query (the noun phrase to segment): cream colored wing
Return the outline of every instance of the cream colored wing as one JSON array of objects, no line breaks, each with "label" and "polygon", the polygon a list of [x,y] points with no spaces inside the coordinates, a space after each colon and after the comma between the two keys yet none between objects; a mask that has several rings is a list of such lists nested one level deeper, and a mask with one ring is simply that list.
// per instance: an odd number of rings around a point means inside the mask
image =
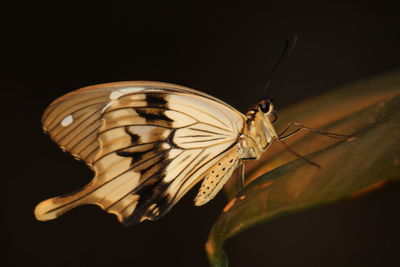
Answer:
[{"label": "cream colored wing", "polygon": [[232,175],[233,171],[239,166],[240,155],[238,151],[238,146],[235,146],[222,157],[213,167],[209,169],[203,180],[202,184],[198,193],[195,199],[195,205],[200,206],[205,204],[214,198],[223,186]]},{"label": "cream colored wing", "polygon": [[50,105],[43,117],[44,128],[61,147],[86,163],[95,171],[95,176],[91,183],[79,191],[67,196],[53,198],[40,203],[34,212],[39,220],[54,219],[70,209],[83,204],[95,204],[116,215],[120,221],[129,224],[147,219],[154,220],[162,216],[191,188],[221,159],[235,147],[244,122],[244,116],[233,108],[221,101],[196,90],[169,84],[150,82],[126,82],[94,86],[78,90],[60,98]]}]

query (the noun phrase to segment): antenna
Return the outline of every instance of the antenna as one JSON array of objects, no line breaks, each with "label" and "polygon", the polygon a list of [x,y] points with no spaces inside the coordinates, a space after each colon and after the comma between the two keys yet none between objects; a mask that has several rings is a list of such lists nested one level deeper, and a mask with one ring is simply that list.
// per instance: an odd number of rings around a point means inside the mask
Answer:
[{"label": "antenna", "polygon": [[295,46],[296,46],[298,39],[297,35],[295,34],[292,39],[286,38],[285,39],[285,45],[284,50],[282,54],[273,68],[267,77],[266,82],[264,88],[263,94],[263,98],[266,98],[266,93],[269,87],[271,82],[272,76],[279,67],[285,58],[290,55]]}]

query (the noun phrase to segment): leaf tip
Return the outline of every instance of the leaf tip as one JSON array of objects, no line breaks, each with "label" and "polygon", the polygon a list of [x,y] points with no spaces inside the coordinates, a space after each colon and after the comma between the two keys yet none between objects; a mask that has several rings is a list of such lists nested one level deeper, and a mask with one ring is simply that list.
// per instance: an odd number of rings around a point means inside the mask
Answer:
[{"label": "leaf tip", "polygon": [[236,197],[234,198],[229,202],[228,203],[225,207],[224,206],[223,212],[226,212],[230,210],[231,208],[235,203],[237,198]]}]

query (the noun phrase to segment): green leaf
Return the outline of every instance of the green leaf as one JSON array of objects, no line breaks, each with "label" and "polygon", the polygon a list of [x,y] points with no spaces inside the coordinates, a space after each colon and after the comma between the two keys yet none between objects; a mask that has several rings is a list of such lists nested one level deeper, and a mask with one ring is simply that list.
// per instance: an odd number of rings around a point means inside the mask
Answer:
[{"label": "green leaf", "polygon": [[[300,118],[302,113],[309,117],[305,121],[317,121],[318,114],[332,114],[318,119],[329,123],[320,123],[322,129],[339,133],[354,134],[351,139],[338,141],[312,134],[305,134],[295,140],[294,149],[304,155],[313,151],[307,158],[321,165],[319,169],[299,159],[295,160],[281,148],[276,148],[269,156],[269,161],[265,158],[254,165],[247,174],[254,177],[269,164],[282,165],[247,183],[246,187],[231,200],[213,226],[206,244],[206,249],[211,266],[228,266],[228,261],[222,246],[225,240],[251,227],[283,215],[359,196],[366,192],[379,188],[391,181],[400,180],[400,96],[396,96],[400,91],[400,72],[396,72],[391,75],[386,75],[374,80],[348,87],[290,108],[285,114]],[[232,185],[227,191],[232,195],[235,191]],[[343,103],[354,103],[344,108]],[[341,112],[341,116],[334,115]]]}]

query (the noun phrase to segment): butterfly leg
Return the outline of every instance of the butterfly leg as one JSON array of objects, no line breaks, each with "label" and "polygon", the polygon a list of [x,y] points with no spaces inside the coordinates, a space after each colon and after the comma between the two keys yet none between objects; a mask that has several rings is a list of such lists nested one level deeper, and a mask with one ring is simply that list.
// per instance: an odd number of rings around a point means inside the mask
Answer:
[{"label": "butterfly leg", "polygon": [[[293,122],[289,122],[284,128],[278,135],[279,139],[283,140],[295,134],[301,130],[306,130],[310,132],[316,133],[327,136],[332,138],[341,139],[345,139],[351,137],[351,135],[348,135],[338,134],[330,132],[322,131],[312,128],[303,125],[299,123]],[[298,128],[288,134],[284,134],[293,126],[297,126]]]},{"label": "butterfly leg", "polygon": [[[330,132],[322,131],[302,125],[302,124],[294,122],[289,122],[278,135],[278,138],[275,138],[275,140],[284,145],[286,149],[287,150],[291,153],[297,157],[302,159],[309,164],[314,166],[320,168],[320,165],[316,163],[309,160],[296,152],[292,149],[291,149],[289,145],[284,142],[283,140],[297,133],[302,130],[305,130],[311,132],[316,133],[327,136],[328,137],[339,139],[345,139],[351,137],[351,135],[348,135],[338,134]],[[289,133],[287,133],[292,126],[296,126],[298,128],[293,131]]]},{"label": "butterfly leg", "polygon": [[307,163],[314,166],[315,167],[320,168],[322,167],[318,164],[312,161],[301,155],[295,151],[285,142],[280,138],[275,138],[276,141],[284,145],[286,150],[293,154],[295,156],[301,159]]},{"label": "butterfly leg", "polygon": [[245,164],[243,161],[240,165],[241,169],[240,175],[241,175],[239,183],[239,191],[240,191],[244,188],[245,176]]}]

